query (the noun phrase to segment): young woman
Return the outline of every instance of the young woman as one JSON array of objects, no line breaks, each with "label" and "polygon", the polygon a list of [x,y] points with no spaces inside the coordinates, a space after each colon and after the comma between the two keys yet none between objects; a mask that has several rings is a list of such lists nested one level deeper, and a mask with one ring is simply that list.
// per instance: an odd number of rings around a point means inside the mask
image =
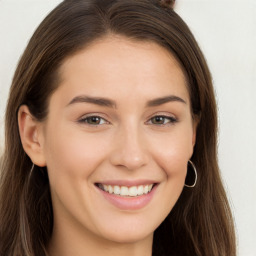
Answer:
[{"label": "young woman", "polygon": [[6,113],[6,132],[5,153],[2,159],[0,201],[0,255],[10,256],[123,255],[163,255],[236,256],[235,240],[232,217],[219,174],[216,152],[217,121],[215,100],[210,74],[204,58],[193,36],[187,26],[174,11],[172,1],[142,0],[65,0],[48,15],[32,37],[20,61],[14,76]]}]

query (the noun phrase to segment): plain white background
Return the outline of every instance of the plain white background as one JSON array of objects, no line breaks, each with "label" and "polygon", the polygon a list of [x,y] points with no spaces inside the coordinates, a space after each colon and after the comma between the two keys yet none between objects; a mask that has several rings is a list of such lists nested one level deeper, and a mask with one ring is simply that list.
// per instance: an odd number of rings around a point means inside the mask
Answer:
[{"label": "plain white background", "polygon": [[[239,256],[256,256],[256,178],[256,104],[255,100],[256,92],[256,0],[250,0],[177,0],[176,10],[188,24],[198,41],[206,57],[212,73],[217,98],[219,113],[219,161],[222,175],[230,200],[235,219],[238,236],[238,246]],[[3,117],[10,84],[17,62],[34,30],[46,15],[50,11],[61,1],[57,0],[0,0],[0,154],[3,149]]]}]

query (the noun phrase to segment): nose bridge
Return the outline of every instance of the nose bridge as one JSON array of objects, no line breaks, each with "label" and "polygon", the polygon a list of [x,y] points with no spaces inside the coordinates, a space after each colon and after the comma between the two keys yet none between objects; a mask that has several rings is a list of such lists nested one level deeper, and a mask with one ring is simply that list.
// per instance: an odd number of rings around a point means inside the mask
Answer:
[{"label": "nose bridge", "polygon": [[117,166],[121,166],[125,167],[130,170],[137,169],[141,167],[147,163],[148,157],[142,128],[134,122],[129,123],[120,127],[116,135],[115,142],[115,147],[112,153],[111,159],[113,164]]}]

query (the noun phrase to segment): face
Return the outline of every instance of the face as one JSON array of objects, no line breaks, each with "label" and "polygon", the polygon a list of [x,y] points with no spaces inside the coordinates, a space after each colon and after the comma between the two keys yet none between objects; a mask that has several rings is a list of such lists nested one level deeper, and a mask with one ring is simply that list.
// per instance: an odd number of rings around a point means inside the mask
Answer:
[{"label": "face", "polygon": [[120,37],[109,37],[96,42],[65,61],[60,70],[61,84],[50,98],[48,118],[42,125],[42,141],[43,153],[48,171],[56,226],[72,230],[77,229],[87,234],[99,238],[119,242],[128,242],[137,241],[150,237],[172,209],[182,191],[187,171],[187,163],[192,154],[195,140],[195,126],[191,116],[190,101],[183,72],[174,57],[166,50],[154,43],[133,41]]}]

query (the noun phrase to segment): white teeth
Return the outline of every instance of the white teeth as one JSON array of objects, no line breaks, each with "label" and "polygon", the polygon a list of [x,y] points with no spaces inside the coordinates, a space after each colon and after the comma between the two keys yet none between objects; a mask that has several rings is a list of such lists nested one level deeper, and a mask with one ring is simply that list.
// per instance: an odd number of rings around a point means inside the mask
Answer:
[{"label": "white teeth", "polygon": [[121,188],[120,195],[123,196],[127,196],[129,193],[128,187],[122,186]]},{"label": "white teeth", "polygon": [[99,184],[99,187],[105,191],[111,194],[119,195],[121,196],[128,197],[126,196],[132,197],[141,196],[141,195],[149,193],[152,189],[153,188],[153,184],[147,185],[131,186],[133,187],[121,186],[121,187],[117,185],[112,186],[112,185]]},{"label": "white teeth", "polygon": [[111,194],[114,192],[113,187],[109,185],[108,188],[108,192]]},{"label": "white teeth", "polygon": [[144,189],[143,185],[139,185],[141,186],[138,186],[138,190],[137,191],[138,195],[142,195],[144,193]]},{"label": "white teeth", "polygon": [[144,188],[144,194],[147,194],[149,190],[149,188],[147,184]]},{"label": "white teeth", "polygon": [[129,196],[137,196],[137,187],[135,186],[133,186],[129,188]]},{"label": "white teeth", "polygon": [[119,195],[120,193],[120,187],[118,186],[114,186],[114,194]]}]

